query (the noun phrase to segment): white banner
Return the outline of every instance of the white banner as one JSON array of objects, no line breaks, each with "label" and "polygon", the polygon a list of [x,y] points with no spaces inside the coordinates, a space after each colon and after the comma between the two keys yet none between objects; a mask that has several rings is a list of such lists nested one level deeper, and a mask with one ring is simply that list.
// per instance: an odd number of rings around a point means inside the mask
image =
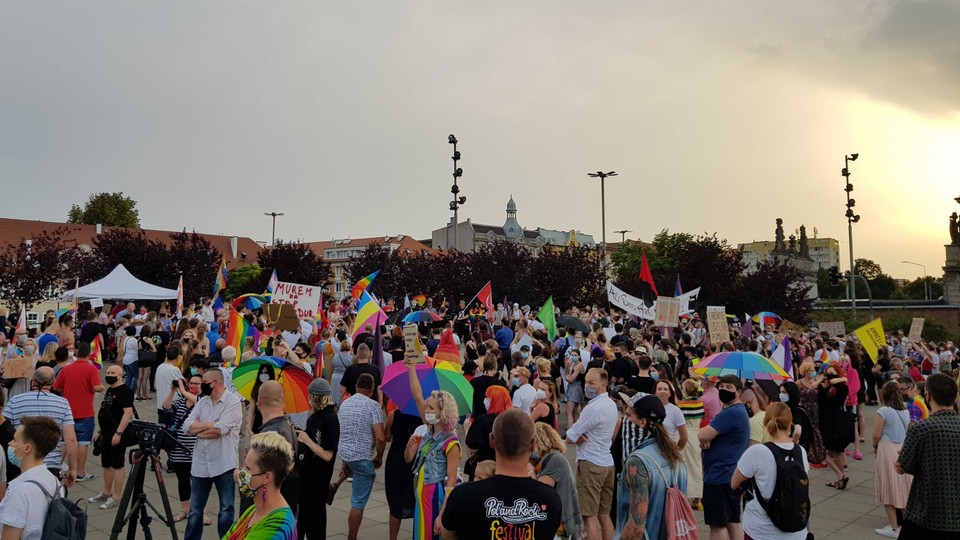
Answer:
[{"label": "white banner", "polygon": [[292,304],[299,318],[308,318],[314,321],[322,294],[321,287],[278,281],[272,295],[272,303],[279,304]]},{"label": "white banner", "polygon": [[700,287],[698,287],[681,295],[676,297],[680,303],[680,314],[686,314],[694,312],[690,307],[690,302],[697,300],[700,291]]},{"label": "white banner", "polygon": [[656,316],[656,301],[650,308],[646,307],[641,299],[632,296],[626,293],[614,285],[610,282],[607,282],[608,300],[613,304],[631,314],[646,320],[655,320]]}]

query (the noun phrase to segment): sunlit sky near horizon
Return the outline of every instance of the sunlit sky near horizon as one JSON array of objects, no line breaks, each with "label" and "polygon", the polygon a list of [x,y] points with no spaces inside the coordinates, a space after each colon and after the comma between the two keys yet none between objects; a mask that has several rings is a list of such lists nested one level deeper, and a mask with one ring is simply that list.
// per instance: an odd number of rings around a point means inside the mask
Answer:
[{"label": "sunlit sky near horizon", "polygon": [[0,0],[0,183],[9,196],[0,216],[57,221],[94,191],[123,191],[137,200],[143,227],[239,235],[268,241],[271,221],[262,212],[278,211],[277,237],[310,241],[404,234],[423,239],[450,219],[450,132],[457,135],[463,155],[462,218],[500,226],[511,193],[519,207],[518,220],[525,228],[578,229],[600,239],[600,189],[586,172],[615,169],[621,176],[607,181],[607,241],[620,240],[614,230],[633,230],[627,238],[649,240],[660,230],[716,233],[733,243],[772,239],[777,216],[789,234],[802,225],[841,242],[841,260],[848,265],[843,183],[843,154],[861,154],[851,166],[860,221],[854,228],[855,256],[874,259],[893,277],[916,278],[922,270],[899,261],[921,262],[934,277],[942,274],[948,219],[960,191],[960,4],[949,0],[655,2],[651,1],[320,2],[219,0],[39,2]]}]

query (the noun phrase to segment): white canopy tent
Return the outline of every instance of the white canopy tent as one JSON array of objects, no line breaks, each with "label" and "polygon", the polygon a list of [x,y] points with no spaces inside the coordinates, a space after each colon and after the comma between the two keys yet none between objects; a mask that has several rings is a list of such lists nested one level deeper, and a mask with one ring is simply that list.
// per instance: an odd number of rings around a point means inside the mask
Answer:
[{"label": "white canopy tent", "polygon": [[[76,296],[80,299],[102,298],[107,299],[132,300],[154,300],[173,299],[177,298],[177,289],[168,289],[153,285],[138,279],[129,272],[121,263],[104,278],[78,288]],[[76,293],[72,289],[65,292],[60,296],[61,300],[72,299]]]}]

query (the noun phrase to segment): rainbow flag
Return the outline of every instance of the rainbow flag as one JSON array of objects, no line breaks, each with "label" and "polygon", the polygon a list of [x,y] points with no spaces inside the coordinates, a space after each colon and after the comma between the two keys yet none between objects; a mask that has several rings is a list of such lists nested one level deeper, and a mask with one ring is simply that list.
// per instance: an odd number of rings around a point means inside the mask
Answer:
[{"label": "rainbow flag", "polygon": [[387,317],[378,304],[367,291],[362,291],[360,295],[360,301],[358,304],[358,312],[355,319],[355,325],[353,330],[352,337],[355,338],[361,333],[366,325],[378,326],[386,321]]},{"label": "rainbow flag", "polygon": [[681,284],[679,274],[677,274],[677,278],[675,286],[675,297],[678,297],[683,295],[682,287]]},{"label": "rainbow flag", "polygon": [[351,293],[351,299],[355,301],[362,296],[361,295],[372,283],[377,276],[381,270],[378,270],[363,278],[356,283],[353,287]]},{"label": "rainbow flag", "polygon": [[420,307],[424,306],[426,302],[426,298],[424,294],[417,294],[410,299]]},{"label": "rainbow flag", "polygon": [[102,367],[102,352],[98,340],[94,340],[91,344],[92,349],[91,350],[90,358],[99,371]]},{"label": "rainbow flag", "polygon": [[216,298],[220,291],[224,289],[227,283],[228,272],[226,263],[225,258],[222,258],[221,265],[216,278],[214,288],[213,297]]},{"label": "rainbow flag", "polygon": [[241,316],[237,310],[230,310],[229,327],[226,340],[228,346],[232,346],[236,349],[237,354],[233,364],[229,366],[225,365],[224,367],[234,367],[238,364],[245,347],[247,337],[254,337],[254,349],[259,350],[260,333]]}]

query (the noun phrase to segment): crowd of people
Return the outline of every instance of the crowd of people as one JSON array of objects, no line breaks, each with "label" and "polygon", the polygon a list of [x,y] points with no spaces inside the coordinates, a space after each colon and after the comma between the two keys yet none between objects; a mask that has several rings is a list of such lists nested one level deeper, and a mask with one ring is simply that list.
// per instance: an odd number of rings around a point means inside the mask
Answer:
[{"label": "crowd of people", "polygon": [[[177,314],[166,304],[93,309],[57,317],[48,312],[40,328],[24,330],[0,316],[0,370],[27,361],[30,373],[4,377],[0,441],[7,453],[0,461],[0,522],[4,538],[40,538],[49,498],[48,494],[95,478],[85,470],[90,453],[99,456],[104,471],[100,493],[88,500],[105,510],[116,507],[124,490],[128,448],[138,442],[131,426],[141,402],[155,402],[158,421],[180,443],[165,452],[167,471],[176,475],[180,505],[173,521],[186,521],[185,539],[199,539],[214,523],[219,538],[326,538],[326,506],[349,483],[348,539],[357,539],[378,473],[383,468],[391,540],[399,538],[402,520],[411,520],[414,538],[621,539],[693,538],[700,520],[709,527],[711,539],[812,539],[809,468],[830,469],[832,489],[846,490],[851,479],[847,459],[861,460],[869,442],[876,454],[875,495],[889,523],[875,533],[893,538],[956,538],[960,533],[960,463],[952,450],[960,440],[957,406],[958,354],[953,343],[912,342],[900,332],[888,334],[888,346],[870,352],[852,336],[832,336],[814,329],[783,334],[773,325],[731,326],[731,340],[714,344],[697,314],[682,319],[680,328],[660,330],[649,322],[597,307],[569,307],[555,337],[528,306],[499,304],[492,314],[461,301],[456,309],[427,299],[423,306],[442,320],[418,325],[423,348],[429,357],[457,362],[474,393],[466,411],[449,391],[424,392],[414,363],[406,364],[412,406],[394,403],[381,389],[386,365],[405,360],[404,328],[390,324],[353,333],[355,312],[349,301],[329,303],[322,321],[302,320],[299,328],[280,330],[259,312],[241,308],[242,316],[261,333],[259,344],[249,337],[241,352],[226,344],[231,306],[216,310],[208,299]],[[271,368],[260,369],[248,396],[231,383],[234,367],[260,355],[276,356],[309,375],[308,411],[285,414],[286,392]],[[697,371],[698,363],[719,353],[739,351],[770,357],[786,340],[791,352],[781,367],[795,378],[754,380],[740,373],[708,378]],[[214,487],[218,498],[216,517],[205,510]],[[864,414],[874,414],[872,434],[867,432]],[[391,299],[383,311],[398,311]],[[573,465],[565,454],[573,446]]]}]

